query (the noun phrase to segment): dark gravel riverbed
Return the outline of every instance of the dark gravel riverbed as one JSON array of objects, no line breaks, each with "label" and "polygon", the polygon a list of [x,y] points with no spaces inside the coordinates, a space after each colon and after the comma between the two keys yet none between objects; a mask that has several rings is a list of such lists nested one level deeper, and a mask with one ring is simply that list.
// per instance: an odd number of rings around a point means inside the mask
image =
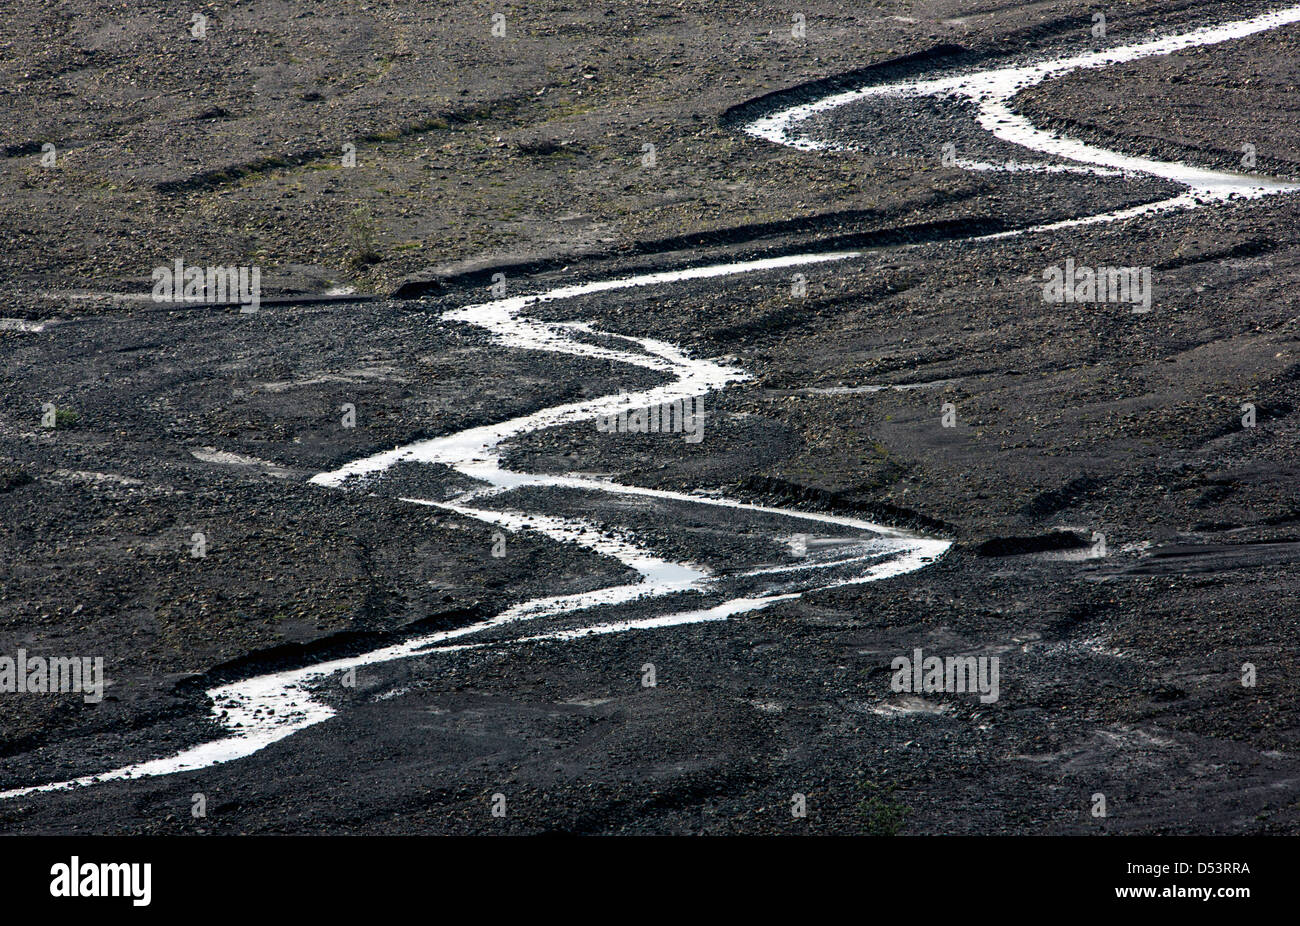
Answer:
[{"label": "dark gravel riverbed", "polygon": [[[0,651],[104,657],[106,696],[0,694],[0,790],[96,773],[215,738],[206,687],[483,620],[523,600],[581,593],[630,580],[619,561],[524,529],[495,557],[493,525],[402,498],[447,499],[466,481],[435,466],[403,465],[368,487],[327,490],[307,479],[369,454],[566,403],[657,385],[661,374],[604,359],[506,348],[441,312],[486,299],[497,267],[513,294],[653,270],[838,248],[864,252],[844,261],[561,299],[526,311],[729,360],[751,377],[708,396],[705,436],[599,434],[589,421],[527,433],[505,446],[505,464],[525,472],[602,474],[621,483],[866,520],[954,542],[939,562],[891,579],[818,591],[722,621],[431,654],[359,670],[355,687],[322,690],[338,715],[237,762],[182,774],[0,801],[0,831],[12,833],[1299,833],[1300,561],[1300,201],[1294,194],[985,242],[975,236],[1162,199],[1178,190],[1164,181],[967,172],[940,163],[943,142],[994,161],[1006,157],[948,107],[846,107],[816,120],[816,130],[859,150],[802,152],[745,136],[724,113],[761,95],[948,45],[963,68],[1096,47],[1089,9],[1053,2],[979,8],[952,2],[806,5],[807,38],[794,41],[784,6],[720,13],[713,4],[530,4],[497,40],[474,4],[218,4],[202,42],[175,11],[85,3],[5,14],[0,106],[6,125],[0,397]],[[1242,144],[1254,144],[1258,173],[1296,178],[1297,25],[1236,42],[1049,80],[1014,101],[1035,122],[1126,153],[1242,171]],[[673,560],[785,564],[784,525],[661,502],[592,500],[560,491],[532,495],[533,512],[604,520]],[[151,268],[174,259],[262,266],[268,302],[257,313],[112,298],[148,292]],[[1065,263],[1151,269],[1152,308],[1043,301],[1043,271]],[[1000,696],[893,691],[891,661],[914,652],[999,658]],[[1277,4],[1140,2],[1109,16],[1109,43],[1254,15]],[[354,298],[274,303],[351,288]],[[45,139],[60,151],[56,168],[39,163]],[[190,815],[195,792],[208,796],[207,817]],[[335,156],[354,143],[355,169]]]}]

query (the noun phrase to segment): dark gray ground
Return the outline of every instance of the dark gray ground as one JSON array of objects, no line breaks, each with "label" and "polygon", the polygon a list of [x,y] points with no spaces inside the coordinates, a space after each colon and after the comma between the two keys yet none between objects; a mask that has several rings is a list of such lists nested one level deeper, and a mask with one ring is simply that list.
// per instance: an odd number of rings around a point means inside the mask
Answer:
[{"label": "dark gray ground", "polygon": [[[1089,11],[1072,6],[923,3],[809,14],[809,46],[788,43],[786,9],[724,17],[708,8],[601,5],[598,12],[530,6],[519,53],[489,68],[453,9],[422,17],[408,4],[331,5],[315,17],[258,4],[231,11],[242,45],[208,41],[189,73],[174,66],[189,45],[155,38],[179,14],[6,14],[3,111],[16,141],[77,138],[56,176],[22,153],[5,162],[6,315],[58,321],[38,332],[0,331],[4,384],[0,421],[0,649],[104,654],[112,682],[106,702],[0,695],[0,788],[81,774],[160,754],[208,735],[203,682],[477,618],[534,595],[579,591],[625,577],[618,563],[521,533],[503,560],[489,556],[491,527],[396,501],[436,476],[412,470],[374,497],[305,486],[309,475],[390,446],[648,382],[646,374],[601,362],[502,350],[436,314],[485,295],[475,280],[423,299],[264,308],[258,315],[46,298],[52,290],[139,291],[159,257],[259,260],[284,289],[385,288],[406,273],[453,260],[557,259],[554,271],[511,275],[521,290],[698,260],[874,242],[909,225],[922,244],[808,269],[809,297],[792,303],[786,271],[553,304],[541,314],[668,340],[706,356],[732,355],[755,379],[711,398],[707,441],[597,440],[590,428],[555,429],[518,442],[510,461],[527,469],[613,473],[624,481],[921,525],[958,543],[942,562],[901,578],[812,595],[728,622],[443,656],[365,670],[339,716],[238,763],[197,773],[0,803],[6,832],[822,832],[826,833],[1295,832],[1300,828],[1296,698],[1300,519],[1296,393],[1300,374],[1300,202],[1291,196],[990,244],[948,240],[1168,195],[1165,185],[967,175],[918,152],[825,155],[788,151],[738,135],[720,114],[759,94],[952,41],[978,56],[1088,46]],[[1025,94],[1023,111],[1115,148],[1230,167],[1244,139],[1260,138],[1260,171],[1297,176],[1294,94],[1298,27],[1239,43],[1052,82]],[[1003,696],[991,706],[957,694],[904,705],[888,688],[890,658],[913,650],[1000,655]],[[383,168],[270,167],[193,184],[204,173],[431,117],[449,104],[486,104],[483,117],[374,142]],[[1155,311],[1042,302],[1041,269],[1065,261],[1154,267]],[[1156,23],[1194,26],[1250,14],[1269,5],[1145,3],[1109,16],[1115,42]],[[1107,535],[1105,559],[989,554],[988,543],[1062,529]],[[359,267],[338,232],[348,199],[370,209],[384,259]],[[862,138],[915,134],[908,113],[841,111],[835,129]],[[643,129],[660,138],[661,175],[647,180],[636,167]],[[233,114],[173,130],[205,92]],[[936,386],[830,397],[797,390],[885,383]],[[517,142],[555,135],[573,152],[529,155]],[[38,427],[42,402],[70,411],[53,432]],[[207,447],[274,465],[204,462]],[[192,530],[210,537],[206,560],[187,554]],[[734,232],[706,241],[662,241],[720,227]],[[342,403],[358,406],[358,429],[338,427]],[[941,402],[957,405],[958,428],[939,427]],[[209,796],[207,820],[189,816],[192,793]],[[789,816],[792,793],[808,795],[808,819]],[[1241,403],[1258,406],[1258,427],[1241,428]],[[159,74],[137,104],[129,80]],[[1107,794],[1108,818],[1088,815],[1096,791]],[[518,221],[483,206],[518,200]],[[504,821],[488,813],[495,792],[510,803]],[[657,666],[658,687],[640,687],[645,662]],[[1257,687],[1239,684],[1244,662],[1258,667]]]}]

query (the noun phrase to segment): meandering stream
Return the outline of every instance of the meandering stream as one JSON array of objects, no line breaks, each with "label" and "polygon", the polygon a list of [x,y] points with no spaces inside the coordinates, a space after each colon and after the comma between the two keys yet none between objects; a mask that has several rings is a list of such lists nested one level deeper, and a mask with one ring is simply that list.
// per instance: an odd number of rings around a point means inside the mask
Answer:
[{"label": "meandering stream", "polygon": [[[729,619],[820,589],[887,578],[922,568],[942,555],[950,543],[852,518],[753,505],[711,495],[674,492],[621,484],[597,475],[532,473],[509,469],[501,463],[504,445],[541,429],[591,421],[629,407],[648,407],[712,393],[747,379],[744,371],[719,361],[694,357],[664,341],[598,331],[582,321],[548,322],[527,315],[529,307],[595,294],[803,267],[862,256],[852,251],[791,256],[602,280],[448,310],[439,321],[480,327],[502,346],[602,359],[653,371],[666,381],[649,388],[548,407],[523,416],[368,456],[310,480],[324,491],[364,491],[397,464],[441,465],[473,480],[472,487],[449,499],[406,498],[408,504],[432,506],[512,532],[529,529],[617,560],[635,574],[635,580],[590,591],[529,599],[476,624],[422,636],[355,656],[242,680],[207,691],[225,736],[172,755],[83,777],[5,791],[0,798],[197,770],[242,758],[333,716],[336,711],[316,695],[318,685],[347,670],[447,651],[537,643],[571,643],[595,636]],[[1109,49],[1039,62],[839,91],[759,118],[743,128],[750,135],[808,151],[844,147],[800,132],[801,124],[817,113],[878,98],[955,97],[974,102],[978,124],[999,139],[1073,164],[1019,164],[1009,169],[1151,175],[1183,184],[1186,192],[1154,203],[981,237],[998,238],[1203,206],[1235,196],[1252,198],[1296,191],[1300,184],[1124,155],[1042,131],[1012,110],[1010,100],[1027,86],[1061,74],[1237,39],[1300,20],[1300,5],[1257,17]],[[698,506],[726,512],[782,543],[795,536],[820,538],[780,562],[710,565],[665,557],[627,528],[527,507],[542,492],[562,492],[592,499],[636,499],[675,510]],[[1007,166],[975,161],[956,162],[970,170],[1004,170]]]}]

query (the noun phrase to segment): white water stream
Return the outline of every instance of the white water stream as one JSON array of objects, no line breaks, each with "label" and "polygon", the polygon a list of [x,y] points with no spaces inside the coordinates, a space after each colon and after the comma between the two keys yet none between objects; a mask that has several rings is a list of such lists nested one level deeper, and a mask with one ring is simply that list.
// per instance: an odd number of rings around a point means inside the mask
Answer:
[{"label": "white water stream", "polygon": [[[950,544],[851,518],[751,505],[722,498],[621,485],[596,476],[531,474],[502,468],[500,456],[503,443],[541,429],[593,420],[629,407],[647,407],[703,395],[747,378],[741,370],[710,360],[693,358],[665,341],[597,332],[582,322],[544,322],[520,314],[530,306],[604,292],[805,266],[861,256],[856,252],[801,255],[643,275],[558,288],[540,294],[502,299],[447,312],[441,320],[485,328],[499,345],[604,359],[657,371],[670,381],[645,390],[566,404],[367,457],[311,479],[327,489],[363,486],[398,463],[442,464],[477,481],[476,486],[450,501],[406,499],[516,531],[526,527],[614,558],[636,572],[639,580],[589,592],[530,599],[477,624],[431,634],[355,656],[243,680],[209,690],[214,717],[228,735],[169,756],[84,777],[0,792],[0,798],[197,770],[241,758],[335,715],[312,691],[324,680],[345,670],[453,650],[575,640],[600,635],[724,620],[820,589],[887,578],[919,569],[941,556]],[[1198,206],[1236,196],[1251,198],[1300,189],[1298,184],[1122,155],[1038,130],[1010,109],[1009,100],[1028,85],[1081,68],[1095,68],[1235,39],[1300,21],[1300,5],[1250,19],[1110,49],[1027,65],[863,88],[833,94],[755,120],[744,131],[777,143],[814,151],[836,147],[796,132],[800,123],[817,113],[877,96],[961,96],[976,102],[979,123],[1000,139],[1083,166],[1017,164],[1019,170],[1087,170],[1106,175],[1147,174],[1187,185],[1187,193],[1155,203],[984,237],[997,238]],[[567,626],[526,635],[478,642],[473,639],[524,622],[580,617],[584,612],[661,599],[705,600],[718,596],[723,581],[701,565],[664,559],[616,531],[578,519],[481,507],[474,502],[537,488],[652,499],[665,503],[707,506],[849,534],[798,564],[752,568],[738,577],[784,576],[786,583],[702,606],[672,607],[654,615]],[[596,333],[627,344],[626,350],[601,346],[579,337]],[[971,169],[1004,169],[980,162],[957,162]]]}]

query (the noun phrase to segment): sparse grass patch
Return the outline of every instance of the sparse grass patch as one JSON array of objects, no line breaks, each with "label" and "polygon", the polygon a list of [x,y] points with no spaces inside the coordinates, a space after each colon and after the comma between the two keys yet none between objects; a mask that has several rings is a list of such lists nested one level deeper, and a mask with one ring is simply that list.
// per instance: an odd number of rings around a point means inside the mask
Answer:
[{"label": "sparse grass patch", "polygon": [[859,786],[867,797],[857,805],[857,813],[868,835],[891,836],[898,835],[910,809],[892,798],[897,786],[892,784],[883,786],[866,779],[859,782]]},{"label": "sparse grass patch", "polygon": [[377,233],[374,220],[367,208],[359,205],[350,214],[347,228],[349,251],[347,258],[347,265],[356,271],[380,262],[383,258],[376,245]]}]

